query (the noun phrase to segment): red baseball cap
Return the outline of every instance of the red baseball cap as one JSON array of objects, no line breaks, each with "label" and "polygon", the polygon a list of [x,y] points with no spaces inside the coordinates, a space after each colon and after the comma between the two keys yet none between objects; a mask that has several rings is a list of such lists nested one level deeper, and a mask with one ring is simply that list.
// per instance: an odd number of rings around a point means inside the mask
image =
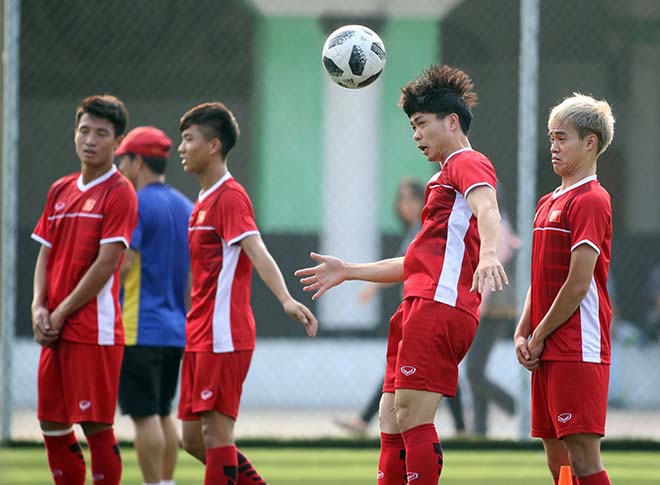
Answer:
[{"label": "red baseball cap", "polygon": [[172,142],[168,136],[161,130],[152,126],[143,126],[135,128],[129,132],[123,140],[119,147],[115,152],[116,157],[129,153],[150,157],[165,158],[169,157],[169,152]]}]

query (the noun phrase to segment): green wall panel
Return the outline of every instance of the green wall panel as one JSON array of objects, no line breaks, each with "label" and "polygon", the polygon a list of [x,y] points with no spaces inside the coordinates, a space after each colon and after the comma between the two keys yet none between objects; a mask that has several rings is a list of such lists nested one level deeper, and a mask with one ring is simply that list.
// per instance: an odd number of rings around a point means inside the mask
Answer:
[{"label": "green wall panel", "polygon": [[438,169],[438,165],[429,163],[417,148],[413,140],[408,118],[398,105],[401,87],[419,74],[424,67],[439,62],[440,55],[438,51],[439,39],[439,22],[435,20],[423,20],[393,19],[386,22],[382,36],[387,52],[387,62],[383,78],[380,82],[384,82],[383,103],[382,111],[383,115],[381,146],[381,205],[380,212],[381,229],[386,232],[400,232],[400,224],[394,213],[395,188],[402,177],[414,177],[426,182]]},{"label": "green wall panel", "polygon": [[321,209],[320,189],[322,165],[320,160],[321,148],[321,90],[322,84],[321,47],[325,38],[317,19],[272,17],[260,19],[258,26],[255,73],[258,77],[254,118],[259,126],[259,146],[256,152],[254,184],[257,189],[254,199],[257,221],[263,232],[316,232],[319,228]]}]

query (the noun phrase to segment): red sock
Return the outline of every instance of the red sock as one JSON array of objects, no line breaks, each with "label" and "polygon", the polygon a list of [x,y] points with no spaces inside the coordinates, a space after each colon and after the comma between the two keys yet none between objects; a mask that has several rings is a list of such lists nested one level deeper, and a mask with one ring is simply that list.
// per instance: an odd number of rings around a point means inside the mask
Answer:
[{"label": "red sock", "polygon": [[579,478],[579,485],[611,485],[611,481],[605,469],[600,472],[587,476]]},{"label": "red sock", "polygon": [[406,452],[406,467],[407,477],[409,482],[415,480],[415,485],[437,485],[442,470],[443,462],[442,452],[439,439],[433,422],[423,425],[417,426],[402,433]]},{"label": "red sock", "polygon": [[49,465],[55,485],[84,485],[85,481],[86,469],[84,458],[81,448],[73,431],[69,431],[67,434],[55,436],[44,435],[44,439]]},{"label": "red sock", "polygon": [[404,442],[401,434],[393,434],[381,433],[380,453],[378,467],[378,485],[401,485],[406,483],[406,478],[405,457],[406,455]]},{"label": "red sock", "polygon": [[91,455],[92,479],[95,485],[120,485],[122,470],[122,465],[119,447],[113,429],[111,428],[86,437]]},{"label": "red sock", "polygon": [[247,457],[241,451],[237,449],[238,469],[238,476],[237,485],[268,485],[266,481],[261,477]]},{"label": "red sock", "polygon": [[206,449],[206,460],[205,485],[237,485],[237,470],[238,466],[237,450],[235,445]]}]

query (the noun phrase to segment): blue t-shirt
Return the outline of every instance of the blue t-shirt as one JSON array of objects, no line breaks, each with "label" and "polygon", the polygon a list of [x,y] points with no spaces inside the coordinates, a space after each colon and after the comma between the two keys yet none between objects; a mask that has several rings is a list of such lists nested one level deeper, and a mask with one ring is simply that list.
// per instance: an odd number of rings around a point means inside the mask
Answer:
[{"label": "blue t-shirt", "polygon": [[188,279],[190,264],[188,244],[188,224],[193,205],[183,194],[166,184],[155,183],[146,186],[137,192],[138,200],[138,222],[132,237],[130,248],[138,253],[124,284],[123,303],[123,318],[126,345],[163,346],[185,347],[185,324],[186,318],[185,295],[188,290]]}]

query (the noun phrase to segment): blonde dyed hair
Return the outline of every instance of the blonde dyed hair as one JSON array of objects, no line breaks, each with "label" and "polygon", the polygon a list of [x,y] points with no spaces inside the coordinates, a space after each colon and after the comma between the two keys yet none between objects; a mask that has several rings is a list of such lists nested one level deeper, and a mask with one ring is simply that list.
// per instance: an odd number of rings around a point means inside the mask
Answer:
[{"label": "blonde dyed hair", "polygon": [[570,97],[566,98],[559,104],[551,109],[548,121],[548,129],[553,124],[565,125],[569,124],[574,126],[578,132],[579,137],[583,139],[590,133],[596,134],[598,141],[598,156],[603,153],[611,143],[614,135],[614,128],[615,120],[610,104],[605,100],[597,100],[590,96],[577,93]]}]

